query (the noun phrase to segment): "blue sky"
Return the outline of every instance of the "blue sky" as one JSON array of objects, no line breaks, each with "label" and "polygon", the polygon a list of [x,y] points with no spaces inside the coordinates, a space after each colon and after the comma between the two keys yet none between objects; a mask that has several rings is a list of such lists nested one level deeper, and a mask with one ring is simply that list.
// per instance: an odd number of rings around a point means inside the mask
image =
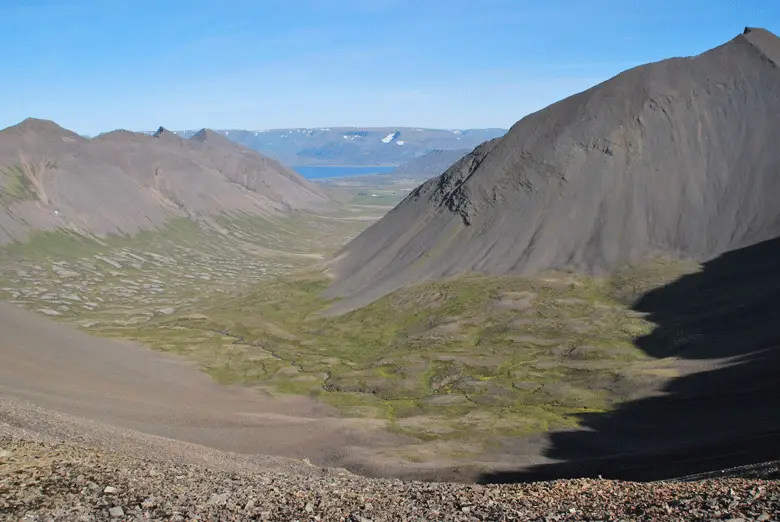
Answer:
[{"label": "blue sky", "polygon": [[776,0],[588,0],[535,1],[517,0],[91,0],[0,0],[0,129],[30,116],[49,119],[85,135],[115,129],[150,130],[162,124],[171,129],[351,126],[416,126],[450,128],[508,127],[524,115],[642,63],[670,57],[696,54],[733,38],[746,26],[762,26],[780,35],[780,3]]}]

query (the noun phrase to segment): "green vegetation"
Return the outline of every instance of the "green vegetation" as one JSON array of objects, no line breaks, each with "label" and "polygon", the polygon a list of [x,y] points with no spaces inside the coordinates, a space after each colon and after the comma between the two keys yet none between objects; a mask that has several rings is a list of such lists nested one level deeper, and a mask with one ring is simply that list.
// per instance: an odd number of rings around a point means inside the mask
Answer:
[{"label": "green vegetation", "polygon": [[392,431],[417,438],[421,452],[408,454],[413,461],[452,451],[496,445],[504,438],[577,425],[576,413],[606,410],[615,402],[670,375],[670,369],[648,358],[632,344],[653,326],[626,306],[631,297],[696,267],[662,260],[646,266],[625,268],[610,280],[551,273],[533,279],[468,275],[399,290],[367,306],[341,316],[324,314],[331,305],[320,297],[329,282],[315,267],[318,259],[333,252],[371,223],[381,210],[352,205],[339,214],[265,219],[241,215],[200,223],[179,219],[158,230],[127,237],[89,238],[62,231],[36,234],[29,242],[0,248],[0,296],[101,336],[139,341],[153,348],[190,358],[221,383],[261,387],[276,394],[301,394],[316,397],[347,415],[383,419]]},{"label": "green vegetation", "polygon": [[361,208],[346,208],[342,213],[316,217],[306,216],[263,218],[240,215],[211,221],[196,222],[184,219],[172,220],[164,227],[130,236],[89,237],[65,230],[34,233],[28,241],[0,247],[0,298],[86,328],[136,325],[158,315],[169,315],[178,310],[214,296],[229,296],[241,293],[251,286],[310,265],[361,231],[370,221],[356,217],[376,219],[374,214],[361,214]]},{"label": "green vegetation", "polygon": [[12,166],[0,171],[0,175],[5,178],[2,184],[0,184],[0,202],[9,203],[14,201],[29,200],[36,199],[36,193],[34,188],[20,166]]},{"label": "green vegetation", "polygon": [[214,299],[170,317],[157,317],[139,326],[96,329],[101,335],[139,340],[156,348],[190,357],[222,383],[259,385],[273,392],[312,395],[341,409],[345,414],[387,419],[389,428],[425,441],[492,440],[577,425],[572,413],[602,411],[633,388],[625,384],[637,376],[645,384],[662,370],[633,345],[634,337],[648,332],[652,326],[613,298],[616,281],[580,278],[561,273],[532,280],[514,277],[469,276],[415,286],[394,293],[366,307],[338,317],[323,315],[329,304],[318,297],[328,281],[313,275],[286,278],[259,286],[239,297]]}]

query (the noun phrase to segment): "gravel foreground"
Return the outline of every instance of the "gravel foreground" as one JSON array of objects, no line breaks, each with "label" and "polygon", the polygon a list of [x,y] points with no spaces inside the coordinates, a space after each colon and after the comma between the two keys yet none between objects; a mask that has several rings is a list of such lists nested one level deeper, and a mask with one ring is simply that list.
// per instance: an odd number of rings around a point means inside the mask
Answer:
[{"label": "gravel foreground", "polygon": [[780,518],[780,481],[733,478],[698,482],[634,483],[603,480],[575,480],[528,484],[488,486],[367,479],[342,470],[332,470],[311,466],[309,473],[293,472],[232,473],[195,465],[142,459],[55,442],[1,436],[0,441],[0,520],[27,521],[238,521],[249,520],[292,521],[487,520],[546,521],[652,521],[685,520],[774,521]]}]

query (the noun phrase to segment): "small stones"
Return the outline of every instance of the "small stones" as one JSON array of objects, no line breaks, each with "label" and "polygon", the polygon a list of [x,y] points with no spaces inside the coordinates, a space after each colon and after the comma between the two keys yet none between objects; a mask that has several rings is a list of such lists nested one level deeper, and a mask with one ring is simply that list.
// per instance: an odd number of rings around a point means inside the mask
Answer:
[{"label": "small stones", "polygon": [[116,518],[124,516],[124,511],[122,507],[120,506],[116,506],[109,509],[109,514],[112,518]]},{"label": "small stones", "polygon": [[230,493],[226,493],[218,494],[215,493],[208,499],[207,504],[212,505],[226,505],[227,501],[230,496]]},{"label": "small stones", "polygon": [[104,494],[112,494],[112,495],[117,493],[117,489],[114,487],[110,486],[106,486],[103,491]]}]

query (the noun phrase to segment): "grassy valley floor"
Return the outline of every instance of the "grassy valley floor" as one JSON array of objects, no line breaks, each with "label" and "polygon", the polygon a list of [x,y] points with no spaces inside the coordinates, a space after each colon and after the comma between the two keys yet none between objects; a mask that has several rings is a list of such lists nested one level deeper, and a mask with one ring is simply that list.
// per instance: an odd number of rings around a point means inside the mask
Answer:
[{"label": "grassy valley floor", "polygon": [[632,343],[654,326],[626,305],[631,296],[696,269],[694,265],[658,261],[642,269],[628,268],[609,280],[551,273],[532,279],[467,275],[399,290],[362,309],[335,317],[323,314],[330,304],[319,297],[328,282],[319,263],[388,210],[359,195],[340,212],[326,216],[302,215],[273,220],[236,216],[207,222],[173,221],[166,229],[129,238],[88,239],[62,232],[43,234],[29,242],[0,249],[0,297],[97,335],[140,342],[152,348],[189,358],[219,382],[259,387],[275,395],[307,395],[337,408],[344,416],[380,419],[391,432],[407,436],[408,446],[382,450],[413,465],[499,462],[513,457],[518,442],[545,432],[577,427],[576,413],[606,411],[616,403],[650,393],[678,373],[674,359],[651,359]]}]

